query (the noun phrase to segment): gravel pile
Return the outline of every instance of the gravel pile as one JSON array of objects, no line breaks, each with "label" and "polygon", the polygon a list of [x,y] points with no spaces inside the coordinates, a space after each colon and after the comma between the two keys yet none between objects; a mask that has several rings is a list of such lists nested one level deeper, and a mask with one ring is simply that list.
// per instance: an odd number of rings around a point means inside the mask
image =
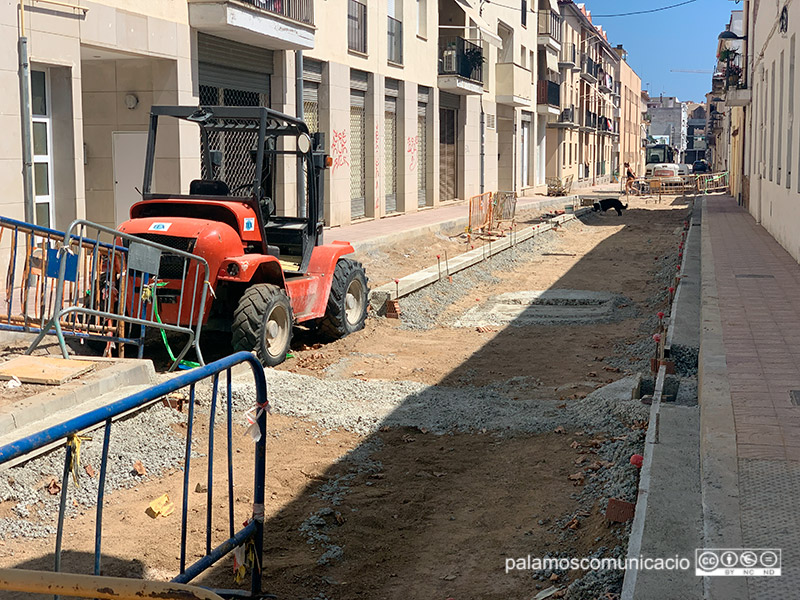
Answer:
[{"label": "gravel pile", "polygon": [[[106,478],[105,493],[122,488],[134,488],[145,480],[181,466],[185,450],[185,439],[172,429],[170,425],[187,421],[184,414],[157,403],[147,410],[125,420],[114,423],[111,429],[110,448]],[[61,485],[65,454],[62,448],[0,473],[0,502],[16,502],[12,510],[19,518],[0,518],[0,539],[23,537],[32,538],[46,537],[55,533],[60,494],[50,494],[47,489],[52,480]],[[80,444],[79,488],[75,485],[71,475],[68,490],[66,516],[73,517],[96,505],[104,427],[90,433],[91,439]],[[132,466],[140,460],[147,473],[142,476],[135,473]],[[88,464],[96,474],[91,478],[84,469]]]},{"label": "gravel pile", "polygon": [[[590,432],[602,431],[612,434],[626,431],[628,423],[647,418],[647,407],[630,399],[636,377],[626,377],[593,392],[583,399],[569,401],[562,409],[560,400],[513,399],[521,390],[520,386],[538,384],[517,377],[503,384],[461,388],[429,385],[408,381],[319,380],[315,377],[268,369],[267,378],[271,410],[287,415],[314,421],[325,429],[343,429],[363,435],[374,433],[382,426],[417,427],[438,434],[479,431],[537,433],[552,431],[559,426],[578,427]],[[237,401],[248,407],[253,404],[253,388],[245,384],[236,386]]]},{"label": "gravel pile", "polygon": [[[452,275],[452,283],[444,279],[428,286],[410,295],[400,299],[401,319],[405,327],[412,329],[429,329],[440,323],[441,315],[447,307],[473,291],[476,285],[498,283],[499,279],[493,273],[500,271],[509,271],[530,260],[538,253],[550,250],[561,243],[557,236],[548,231],[533,237],[480,263]],[[579,219],[570,221],[560,227],[566,230],[582,227],[583,223]],[[593,217],[580,217],[585,220]]]}]

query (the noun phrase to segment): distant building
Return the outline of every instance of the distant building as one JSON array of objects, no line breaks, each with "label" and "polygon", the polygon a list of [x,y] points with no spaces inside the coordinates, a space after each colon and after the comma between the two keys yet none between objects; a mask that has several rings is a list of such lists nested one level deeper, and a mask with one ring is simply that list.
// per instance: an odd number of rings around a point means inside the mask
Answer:
[{"label": "distant building", "polygon": [[648,102],[648,113],[650,117],[650,123],[648,134],[656,143],[668,144],[678,150],[680,156],[683,156],[687,146],[687,135],[688,113],[686,103],[682,103],[675,97],[660,96],[651,98]]},{"label": "distant building", "polygon": [[706,151],[707,147],[705,130],[707,121],[707,110],[705,104],[691,102],[687,102],[688,121],[687,122],[687,147],[684,156],[684,163],[691,164],[698,160],[706,159]]}]

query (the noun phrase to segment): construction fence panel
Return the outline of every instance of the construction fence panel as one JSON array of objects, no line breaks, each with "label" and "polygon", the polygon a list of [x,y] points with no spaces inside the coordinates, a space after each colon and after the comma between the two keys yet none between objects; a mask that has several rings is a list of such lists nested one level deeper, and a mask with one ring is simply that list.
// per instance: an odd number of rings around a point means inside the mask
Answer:
[{"label": "construction fence panel", "polygon": [[[195,240],[163,235],[165,231],[154,230],[154,235],[132,235],[84,220],[75,220],[59,238],[52,232],[44,239],[37,230],[29,234],[30,241],[26,241],[22,276],[28,283],[20,289],[22,314],[13,317],[12,302],[8,303],[7,320],[21,322],[26,331],[39,331],[26,353],[30,355],[48,333],[57,335],[63,358],[68,358],[65,337],[105,342],[108,350],[111,345],[133,344],[137,346],[139,359],[143,356],[145,337],[148,328],[182,334],[187,338],[177,357],[173,357],[172,371],[178,366],[190,348],[194,348],[199,364],[203,364],[199,341],[209,289],[209,267],[205,259],[190,253]],[[28,316],[32,296],[38,310]],[[16,270],[11,267],[9,273],[14,280]],[[40,257],[32,250],[41,249]],[[16,262],[10,261],[10,267],[18,266]]]},{"label": "construction fence panel", "polygon": [[515,217],[517,201],[517,196],[516,192],[510,191],[500,191],[493,193],[492,198],[491,224],[490,229],[494,231],[501,229],[504,225],[512,226],[515,221]]},{"label": "construction fence panel", "polygon": [[0,310],[0,330],[23,332],[38,332],[50,319],[54,313],[55,287],[58,270],[58,250],[63,243],[64,232],[0,216],[0,247],[4,256],[0,270],[5,285],[2,290],[2,310]]},{"label": "construction fence panel", "polygon": [[713,192],[723,192],[728,190],[729,186],[729,172],[720,172],[718,173],[712,173],[696,175],[697,181],[697,190],[699,193],[706,194]]},{"label": "construction fence panel", "polygon": [[[246,570],[250,570],[250,597],[261,598],[261,568],[263,557],[267,413],[269,408],[263,367],[251,353],[239,352],[202,367],[188,371],[166,381],[97,409],[82,414],[0,448],[0,468],[8,463],[17,464],[53,446],[63,444],[65,457],[60,486],[60,504],[57,518],[53,573],[61,573],[65,537],[68,492],[71,478],[79,486],[82,473],[79,457],[80,444],[92,442],[85,433],[101,427],[102,451],[97,478],[83,478],[83,493],[97,488],[93,565],[93,576],[99,576],[102,570],[103,525],[105,489],[112,440],[119,441],[121,436],[111,437],[113,425],[122,416],[127,418],[144,410],[155,402],[184,389],[188,405],[185,448],[182,464],[182,498],[180,510],[179,570],[171,581],[177,584],[188,584],[228,554],[235,553],[241,567],[235,574],[238,583],[246,580]],[[246,518],[235,505],[234,484],[234,453],[232,369],[239,364],[247,364],[252,374],[255,393],[255,405],[248,415],[253,414],[248,432],[254,443],[253,499]],[[177,585],[171,590],[159,590],[155,582],[134,582],[122,580],[105,587],[88,577],[72,582],[69,575],[55,580],[61,585],[74,584],[65,595],[82,597],[123,599],[136,597],[215,600],[218,596],[187,591],[180,594]],[[195,488],[190,489],[191,458],[201,449],[207,453],[207,473],[200,511],[205,512],[205,528],[191,529],[188,523],[190,495],[197,495]],[[214,473],[215,432],[218,428],[217,411],[225,424],[227,485],[216,487],[225,489],[227,507],[214,519]],[[0,589],[32,593],[39,591],[24,572],[12,569],[0,571]],[[202,424],[195,417],[196,389],[199,383],[210,390],[210,406]],[[166,496],[151,503],[148,511],[167,514],[177,509]],[[195,443],[195,429],[206,431],[207,444]],[[130,548],[130,560],[137,559],[146,553],[146,548]],[[188,540],[190,531],[204,532],[204,538]],[[224,397],[220,392],[220,376],[225,372]],[[187,565],[187,556],[201,556],[194,564]],[[116,588],[119,593],[110,597],[107,592]],[[246,484],[239,481],[237,496]],[[99,593],[86,594],[95,587]]]},{"label": "construction fence panel", "polygon": [[473,233],[486,231],[491,227],[492,215],[492,199],[493,193],[488,192],[471,197],[469,201],[469,213],[468,232]]}]

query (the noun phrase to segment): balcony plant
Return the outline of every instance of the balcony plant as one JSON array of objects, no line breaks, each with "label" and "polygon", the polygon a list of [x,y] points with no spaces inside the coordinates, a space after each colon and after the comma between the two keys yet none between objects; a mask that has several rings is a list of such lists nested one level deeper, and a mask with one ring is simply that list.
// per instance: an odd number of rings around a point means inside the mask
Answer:
[{"label": "balcony plant", "polygon": [[742,76],[742,69],[740,66],[732,64],[728,64],[725,69],[725,76],[727,83],[727,87],[736,87],[741,80]]},{"label": "balcony plant", "polygon": [[469,48],[464,50],[464,59],[466,63],[472,71],[482,66],[485,61],[482,50],[479,48]]}]

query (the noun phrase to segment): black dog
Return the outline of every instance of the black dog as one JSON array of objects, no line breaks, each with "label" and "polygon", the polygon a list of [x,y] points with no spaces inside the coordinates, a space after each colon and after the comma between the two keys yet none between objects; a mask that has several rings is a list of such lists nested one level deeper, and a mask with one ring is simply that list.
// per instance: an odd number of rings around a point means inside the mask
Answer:
[{"label": "black dog", "polygon": [[619,199],[615,198],[607,198],[594,203],[592,209],[594,212],[601,211],[605,212],[610,209],[615,209],[618,215],[621,216],[623,210],[628,208],[628,204],[623,205]]}]

